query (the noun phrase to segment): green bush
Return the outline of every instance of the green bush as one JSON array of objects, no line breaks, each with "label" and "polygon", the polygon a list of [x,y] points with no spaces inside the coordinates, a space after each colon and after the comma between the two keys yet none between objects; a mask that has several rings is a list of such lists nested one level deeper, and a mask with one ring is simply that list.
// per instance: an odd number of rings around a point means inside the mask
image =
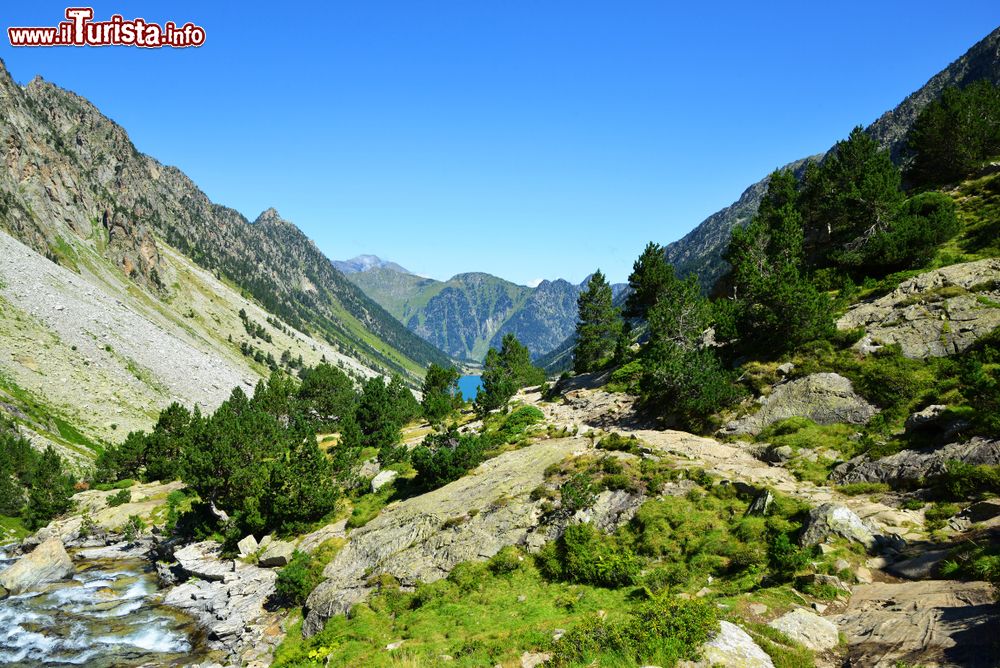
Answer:
[{"label": "green bush", "polygon": [[597,443],[596,447],[601,450],[628,452],[632,454],[640,454],[641,441],[634,435],[624,436],[618,432],[612,432]]},{"label": "green bush", "polygon": [[539,567],[548,578],[614,588],[635,583],[641,570],[640,560],[630,549],[618,542],[615,538],[603,535],[589,523],[568,526],[562,537],[556,542],[547,544],[539,554]]},{"label": "green bush", "polygon": [[289,563],[279,571],[275,584],[275,591],[281,603],[286,607],[303,605],[309,595],[322,580],[322,565],[316,563],[309,554],[295,550]]},{"label": "green bush", "polygon": [[523,557],[520,550],[512,546],[508,546],[503,548],[489,560],[488,565],[489,570],[495,575],[506,575],[512,573],[520,568],[523,561]]},{"label": "green bush", "polygon": [[469,434],[460,434],[453,428],[447,432],[426,437],[421,445],[414,449],[410,456],[411,462],[417,473],[419,482],[427,489],[435,489],[459,478],[485,459],[485,444],[480,437]]},{"label": "green bush", "polygon": [[111,496],[107,500],[107,505],[110,507],[116,507],[131,502],[132,498],[130,489],[124,488],[117,493]]},{"label": "green bush", "polygon": [[768,546],[768,557],[771,575],[779,581],[791,581],[799,571],[805,568],[809,561],[810,555],[808,551],[793,544],[787,533],[779,533],[773,537]]},{"label": "green bush", "polygon": [[653,664],[671,666],[684,659],[697,660],[701,646],[720,627],[714,605],[700,600],[684,600],[660,597],[638,605],[623,622],[596,617],[588,617],[569,631],[556,643],[552,661],[553,666],[602,665],[601,656],[612,656],[636,665]]},{"label": "green bush", "polygon": [[574,512],[578,510],[584,510],[592,506],[596,498],[593,482],[590,476],[585,473],[578,473],[563,483],[559,488],[562,508],[570,512]]}]

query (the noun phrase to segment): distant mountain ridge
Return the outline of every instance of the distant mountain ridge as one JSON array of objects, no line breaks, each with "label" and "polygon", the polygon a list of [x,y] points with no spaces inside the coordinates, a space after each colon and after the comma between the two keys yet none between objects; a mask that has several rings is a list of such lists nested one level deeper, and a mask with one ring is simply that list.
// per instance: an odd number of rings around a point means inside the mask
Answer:
[{"label": "distant mountain ridge", "polygon": [[[1000,84],[1000,28],[997,28],[893,109],[885,113],[867,128],[867,132],[889,150],[895,162],[903,166],[909,159],[906,143],[906,136],[921,110],[928,104],[939,97],[944,89],[951,86],[964,86],[982,78]],[[767,186],[767,177],[747,188],[733,204],[711,215],[682,238],[667,245],[666,258],[681,274],[696,273],[705,287],[710,288],[725,272],[727,266],[721,256],[735,227],[747,224],[756,212]],[[822,159],[826,153],[794,161],[784,166],[800,172],[808,161]],[[843,128],[845,137],[852,128]]]},{"label": "distant mountain ridge", "polygon": [[[561,279],[541,281],[536,287],[523,286],[482,272],[461,273],[445,281],[439,281],[392,269],[399,266],[372,256],[362,256],[374,259],[367,268],[345,275],[367,294],[412,331],[455,358],[472,362],[481,361],[490,347],[498,347],[505,333],[513,333],[537,357],[547,353],[564,341],[575,329],[577,314],[577,298],[589,277],[580,286]],[[614,286],[620,292],[625,286]]]},{"label": "distant mountain ridge", "polygon": [[34,250],[75,271],[80,270],[76,247],[81,243],[98,243],[99,252],[135,283],[160,300],[170,300],[172,279],[160,260],[164,242],[237,287],[293,327],[330,343],[334,348],[377,371],[403,373],[415,381],[429,361],[446,362],[448,357],[407,330],[345,277],[299,229],[269,208],[252,223],[236,211],[212,202],[185,174],[137,151],[126,132],[85,99],[37,77],[24,87],[18,86],[0,64],[0,138],[5,140],[5,169],[0,178],[0,227]]},{"label": "distant mountain ridge", "polygon": [[396,263],[383,260],[377,256],[368,254],[362,254],[351,259],[343,261],[333,260],[331,264],[344,274],[348,274],[367,271],[378,268],[383,268],[390,269],[396,272],[410,274],[408,270]]}]

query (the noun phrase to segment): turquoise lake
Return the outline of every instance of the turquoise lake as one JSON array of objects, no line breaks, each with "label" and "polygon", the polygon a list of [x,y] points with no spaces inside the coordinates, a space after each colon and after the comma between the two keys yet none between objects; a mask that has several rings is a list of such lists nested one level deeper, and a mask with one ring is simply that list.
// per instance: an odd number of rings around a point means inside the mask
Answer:
[{"label": "turquoise lake", "polygon": [[460,378],[458,382],[458,386],[465,400],[470,401],[475,399],[482,384],[481,377],[478,375],[467,375]]}]

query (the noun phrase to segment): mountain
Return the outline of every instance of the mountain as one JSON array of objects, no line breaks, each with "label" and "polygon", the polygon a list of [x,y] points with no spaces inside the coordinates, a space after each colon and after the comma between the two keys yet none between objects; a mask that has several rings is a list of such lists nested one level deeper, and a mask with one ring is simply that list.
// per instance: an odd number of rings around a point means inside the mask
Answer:
[{"label": "mountain", "polygon": [[22,88],[0,63],[0,302],[0,412],[14,416],[35,441],[54,443],[70,460],[81,461],[133,429],[148,428],[160,409],[173,401],[214,409],[237,384],[250,391],[258,379],[280,365],[290,370],[327,359],[359,377],[398,371],[416,383],[427,362],[447,363],[448,357],[412,333],[343,276],[303,233],[271,208],[251,222],[236,211],[210,201],[185,174],[138,152],[124,131],[83,98],[37,78]]},{"label": "mountain", "polygon": [[[953,86],[961,87],[980,79],[986,79],[1000,84],[1000,28],[997,28],[893,109],[884,114],[865,130],[888,149],[895,162],[903,166],[910,158],[906,146],[906,136],[921,110],[932,101],[938,98],[945,88]],[[735,226],[747,224],[756,212],[767,185],[767,177],[747,188],[736,202],[710,216],[679,240],[666,246],[666,258],[683,274],[696,272],[707,290],[726,270],[727,265],[721,257]],[[786,167],[801,173],[808,160],[821,160],[824,154],[791,162]]]},{"label": "mountain", "polygon": [[[456,358],[473,362],[481,361],[490,347],[499,347],[504,334],[513,333],[537,358],[555,348],[574,331],[577,314],[577,298],[589,277],[579,286],[564,280],[544,281],[534,288],[515,284],[485,273],[466,273],[457,275],[445,282],[396,271],[387,265],[349,274],[348,278],[411,330],[435,346]],[[619,292],[624,286],[614,286]]]},{"label": "mountain", "polygon": [[355,257],[349,260],[341,261],[333,260],[332,265],[344,274],[348,274],[367,271],[383,268],[406,274],[411,273],[401,266],[393,262],[383,260],[375,255],[364,254]]},{"label": "mountain", "polygon": [[310,239],[271,208],[251,223],[236,211],[210,201],[181,170],[163,165],[137,151],[124,131],[84,99],[37,78],[21,89],[4,69],[0,75],[3,90],[4,124],[8,162],[3,191],[5,202],[4,228],[27,245],[67,267],[74,268],[73,245],[102,231],[109,239],[103,255],[158,299],[169,299],[171,282],[158,268],[159,248],[166,243],[239,288],[294,327],[313,334],[352,356],[383,369],[417,374],[430,361],[442,361],[445,356],[406,330],[337,271]]}]

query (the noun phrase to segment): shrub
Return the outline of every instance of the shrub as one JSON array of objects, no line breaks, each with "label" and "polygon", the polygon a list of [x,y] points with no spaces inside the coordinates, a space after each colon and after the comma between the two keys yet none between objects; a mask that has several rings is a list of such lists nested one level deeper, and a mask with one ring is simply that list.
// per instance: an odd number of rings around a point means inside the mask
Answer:
[{"label": "shrub", "polygon": [[559,564],[558,573],[562,579],[581,583],[607,587],[617,587],[633,584],[640,573],[640,561],[632,551],[619,543],[613,538],[602,534],[590,524],[578,524],[567,527],[562,537],[557,541],[556,554]]},{"label": "shrub", "polygon": [[836,489],[843,494],[850,496],[855,496],[865,494],[869,494],[884,493],[890,491],[890,487],[887,483],[858,482],[840,486]]},{"label": "shrub", "polygon": [[603,450],[628,452],[634,454],[639,454],[640,450],[641,442],[635,435],[624,436],[620,433],[616,432],[612,432],[598,442],[596,447]]},{"label": "shrub", "polygon": [[553,666],[589,665],[602,663],[598,657],[605,653],[638,665],[654,663],[670,666],[683,659],[697,659],[701,646],[718,628],[717,613],[711,604],[698,600],[682,600],[665,597],[659,597],[637,606],[624,621],[603,619],[595,616],[587,618],[572,629],[557,642],[552,660]]},{"label": "shrub", "polygon": [[562,484],[559,491],[562,504],[562,508],[570,512],[586,509],[592,506],[596,498],[592,480],[587,473],[578,473]]},{"label": "shrub", "polygon": [[304,604],[309,595],[322,580],[322,565],[316,563],[310,555],[296,550],[288,564],[279,571],[275,584],[275,591],[281,603],[287,607],[300,605]]},{"label": "shrub", "polygon": [[136,541],[146,529],[146,524],[138,515],[131,515],[123,526],[121,532],[127,542],[131,543]]},{"label": "shrub", "polygon": [[132,498],[130,490],[126,488],[119,491],[119,492],[109,497],[106,504],[110,507],[116,507],[131,502]]},{"label": "shrub", "polygon": [[497,554],[492,557],[488,563],[489,570],[495,575],[506,575],[514,572],[520,568],[523,560],[520,550],[513,546],[507,546],[500,550]]},{"label": "shrub", "polygon": [[421,445],[414,449],[411,455],[411,463],[417,472],[420,483],[427,489],[434,489],[459,478],[485,459],[485,445],[479,436],[458,433],[454,428],[447,432],[426,437]]},{"label": "shrub", "polygon": [[798,571],[802,570],[808,563],[810,555],[808,551],[793,544],[786,533],[779,533],[772,538],[767,550],[771,574],[779,581],[791,581]]}]

